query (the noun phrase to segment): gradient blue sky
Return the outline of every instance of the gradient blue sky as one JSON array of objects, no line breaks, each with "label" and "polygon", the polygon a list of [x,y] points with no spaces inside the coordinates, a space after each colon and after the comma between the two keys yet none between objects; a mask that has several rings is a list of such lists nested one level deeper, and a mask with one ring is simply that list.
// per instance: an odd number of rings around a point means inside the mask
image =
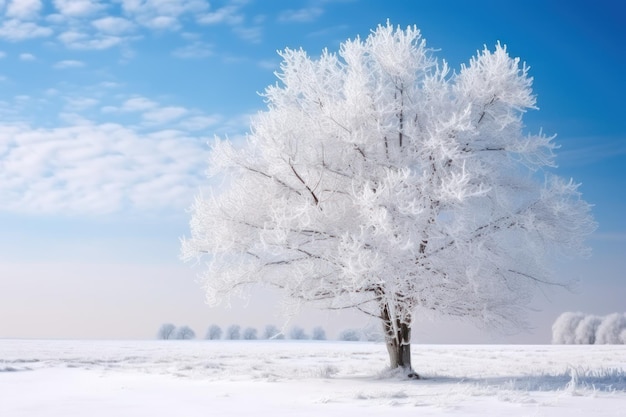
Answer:
[{"label": "gradient blue sky", "polygon": [[[581,191],[593,207],[599,228],[589,241],[595,254],[589,259],[568,261],[558,265],[560,274],[582,280],[574,293],[552,292],[537,298],[530,320],[535,329],[509,337],[479,332],[467,324],[441,320],[420,322],[414,336],[415,342],[549,342],[551,323],[561,311],[572,310],[601,314],[624,310],[626,257],[626,82],[624,13],[618,1],[448,1],[328,0],[324,1],[198,0],[0,0],[0,297],[0,337],[57,338],[152,338],[161,322],[191,325],[201,337],[211,323],[262,326],[268,323],[282,324],[273,295],[261,290],[246,302],[234,302],[232,310],[207,307],[195,278],[198,271],[178,260],[179,238],[188,234],[189,204],[205,184],[207,141],[216,134],[235,138],[247,132],[249,116],[264,108],[258,93],[274,81],[279,59],[275,51],[288,47],[302,47],[314,56],[327,46],[333,52],[344,39],[362,36],[388,19],[396,26],[418,25],[430,47],[456,69],[485,45],[507,44],[509,52],[530,64],[540,110],[526,114],[527,130],[557,133],[559,173],[582,183]],[[359,323],[359,316],[306,312],[292,320],[309,327],[320,324],[332,332]]]}]

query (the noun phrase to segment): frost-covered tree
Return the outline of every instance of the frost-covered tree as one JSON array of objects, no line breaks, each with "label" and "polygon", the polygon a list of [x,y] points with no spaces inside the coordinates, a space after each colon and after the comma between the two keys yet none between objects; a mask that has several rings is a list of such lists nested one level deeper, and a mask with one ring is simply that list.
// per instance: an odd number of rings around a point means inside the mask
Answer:
[{"label": "frost-covered tree", "polygon": [[339,340],[344,341],[359,341],[360,339],[360,331],[356,329],[346,329],[342,331],[341,331],[339,335]]},{"label": "frost-covered tree", "polygon": [[242,338],[245,340],[255,340],[258,338],[257,335],[257,329],[250,327],[248,327],[244,329]]},{"label": "frost-covered tree", "polygon": [[576,331],[579,324],[585,317],[584,313],[576,312],[564,312],[555,321],[552,327],[552,344],[574,344],[576,337]]},{"label": "frost-covered tree", "polygon": [[596,344],[622,344],[621,335],[624,330],[626,330],[626,314],[622,313],[613,313],[604,317],[597,330],[596,335]]},{"label": "frost-covered tree", "polygon": [[303,328],[299,326],[295,326],[293,327],[292,327],[289,333],[289,338],[293,340],[304,340],[309,339],[309,336],[308,336]]},{"label": "frost-covered tree", "polygon": [[211,340],[217,340],[221,339],[222,335],[222,330],[220,326],[214,324],[209,327],[207,331],[206,338],[206,339]]},{"label": "frost-covered tree", "polygon": [[157,333],[157,338],[162,340],[166,340],[175,339],[176,326],[173,324],[169,323],[165,323],[160,326],[160,327]]},{"label": "frost-covered tree", "polygon": [[597,330],[599,326],[602,321],[602,318],[594,315],[587,315],[579,322],[575,330],[575,337],[574,344],[595,344],[596,340],[596,336]]},{"label": "frost-covered tree", "polygon": [[317,326],[312,329],[312,340],[326,340],[326,333],[324,329],[320,326]]},{"label": "frost-covered tree", "polygon": [[182,255],[185,260],[206,256],[207,266],[204,278],[209,302],[216,303],[258,282],[278,288],[298,306],[306,302],[330,309],[354,308],[381,320],[392,369],[398,366],[412,377],[410,350],[411,326],[420,313],[431,313],[475,319],[479,324],[507,326],[524,324],[522,315],[538,287],[561,284],[550,272],[554,255],[576,255],[586,252],[584,239],[595,227],[588,204],[580,197],[577,184],[546,172],[554,166],[552,137],[524,132],[522,118],[526,110],[536,108],[527,67],[499,44],[493,50],[483,49],[456,73],[435,58],[414,26],[403,30],[387,24],[378,27],[367,38],[344,41],[338,53],[324,51],[319,58],[309,57],[305,51],[288,49],[280,53],[283,60],[276,85],[267,88],[264,95],[268,108],[253,120],[247,142],[240,147],[227,140],[215,140],[208,169],[216,186],[210,194],[199,197],[193,207],[190,238],[183,241]]},{"label": "frost-covered tree", "polygon": [[173,338],[180,340],[188,340],[195,339],[196,335],[194,331],[188,326],[184,325],[176,329],[175,337]]},{"label": "frost-covered tree", "polygon": [[225,338],[229,340],[239,340],[241,337],[241,327],[238,325],[232,325],[227,328]]},{"label": "frost-covered tree", "polygon": [[284,339],[284,336],[281,331],[277,326],[270,324],[265,327],[263,334],[263,338],[266,339]]}]

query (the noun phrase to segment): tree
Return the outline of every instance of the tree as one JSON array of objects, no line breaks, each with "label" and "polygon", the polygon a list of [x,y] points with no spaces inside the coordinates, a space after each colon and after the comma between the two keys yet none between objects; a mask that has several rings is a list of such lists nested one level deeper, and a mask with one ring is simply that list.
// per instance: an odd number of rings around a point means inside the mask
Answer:
[{"label": "tree", "polygon": [[289,335],[290,339],[295,340],[305,340],[309,339],[309,336],[308,336],[303,328],[298,326],[293,326],[295,327],[292,327],[289,333]]},{"label": "tree", "polygon": [[246,340],[256,340],[257,338],[257,329],[250,327],[245,328],[243,334],[243,339]]},{"label": "tree", "polygon": [[555,321],[552,327],[552,332],[553,336],[552,341],[553,344],[574,344],[576,337],[576,331],[580,323],[585,317],[584,313],[574,312],[564,312]]},{"label": "tree", "polygon": [[229,340],[239,340],[240,338],[240,331],[241,327],[238,325],[232,325],[227,328],[225,337]]},{"label": "tree", "polygon": [[574,344],[595,344],[596,340],[596,333],[599,326],[602,321],[602,318],[594,315],[586,315],[579,323],[575,330],[575,337]]},{"label": "tree", "polygon": [[597,329],[596,336],[596,344],[621,344],[623,343],[621,338],[623,330],[626,330],[626,314],[622,313],[612,313],[603,318]]},{"label": "tree", "polygon": [[359,341],[360,339],[360,334],[359,330],[355,329],[344,329],[339,335],[339,340],[344,341]]},{"label": "tree", "polygon": [[316,326],[312,331],[312,339],[315,340],[326,340],[326,333],[324,329],[320,326]]},{"label": "tree", "polygon": [[264,340],[265,339],[284,339],[284,336],[278,327],[274,326],[276,325],[266,325],[263,335]]},{"label": "tree", "polygon": [[222,334],[222,330],[220,326],[214,324],[209,327],[207,331],[206,339],[211,340],[217,340],[221,339]]},{"label": "tree", "polygon": [[166,323],[161,325],[158,331],[157,336],[158,339],[165,340],[175,339],[175,336],[176,326],[170,323]]},{"label": "tree", "polygon": [[188,326],[185,326],[187,325],[179,327],[176,331],[176,333],[174,338],[180,340],[188,340],[195,339],[196,335],[194,331]]},{"label": "tree", "polygon": [[398,367],[414,378],[410,354],[411,327],[416,316],[424,312],[475,319],[480,324],[505,327],[525,325],[523,313],[539,286],[567,285],[551,275],[551,262],[556,256],[585,254],[584,238],[595,229],[589,206],[581,197],[577,185],[547,172],[554,166],[553,137],[523,133],[522,115],[535,106],[528,69],[498,44],[493,52],[486,48],[455,73],[435,59],[416,28],[394,29],[388,22],[363,39],[344,41],[338,54],[325,51],[315,60],[301,50],[283,50],[279,83],[267,88],[264,95],[268,108],[253,120],[247,142],[241,145],[217,139],[211,151],[210,174],[218,184],[207,197],[198,197],[192,209],[191,237],[182,241],[182,258],[191,259],[207,256],[208,267],[204,278],[209,302],[216,303],[256,283],[278,287],[297,307],[307,302],[329,309],[357,309],[381,321],[392,369]]}]

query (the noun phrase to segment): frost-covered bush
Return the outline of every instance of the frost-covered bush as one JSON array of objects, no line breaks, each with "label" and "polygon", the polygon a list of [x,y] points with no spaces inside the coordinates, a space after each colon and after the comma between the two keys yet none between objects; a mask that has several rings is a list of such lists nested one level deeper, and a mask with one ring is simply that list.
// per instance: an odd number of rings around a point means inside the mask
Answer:
[{"label": "frost-covered bush", "polygon": [[268,326],[267,324],[263,333],[263,338],[266,339],[274,339],[272,340],[284,339],[284,336],[281,331],[277,326],[270,324]]},{"label": "frost-covered bush", "polygon": [[565,312],[559,316],[552,326],[552,332],[553,338],[552,343],[557,344],[626,344],[626,313],[614,313],[603,317],[592,315],[586,315],[581,313]]},{"label": "frost-covered bush", "polygon": [[344,329],[339,335],[339,340],[344,341],[359,341],[360,339],[360,331],[356,329]]},{"label": "frost-covered bush", "polygon": [[298,326],[293,326],[289,333],[290,339],[295,340],[305,340],[309,339],[309,336],[308,336],[303,328]]},{"label": "frost-covered bush", "polygon": [[326,333],[325,331],[322,327],[318,326],[312,329],[312,339],[315,340],[326,340]]},{"label": "frost-covered bush", "polygon": [[161,340],[168,340],[173,339],[175,338],[176,326],[170,323],[166,323],[161,325],[157,333],[157,338]]},{"label": "frost-covered bush", "polygon": [[596,333],[599,326],[602,321],[601,317],[593,315],[587,315],[581,320],[576,328],[575,333],[574,344],[595,344],[596,340]]},{"label": "frost-covered bush", "polygon": [[583,313],[575,312],[564,312],[557,318],[552,327],[552,344],[575,344],[576,335],[576,330],[580,322],[584,319],[585,315]]},{"label": "frost-covered bush", "polygon": [[222,330],[220,326],[216,325],[212,325],[208,328],[206,338],[208,340],[217,340],[221,339],[222,335]]},{"label": "frost-covered bush", "polygon": [[195,339],[196,335],[194,331],[190,327],[185,325],[180,327],[176,330],[175,339],[182,340],[188,340]]},{"label": "frost-covered bush", "polygon": [[257,329],[251,327],[247,327],[243,332],[243,339],[246,340],[256,340],[257,338]]},{"label": "frost-covered bush", "polygon": [[226,339],[231,340],[239,340],[241,337],[240,333],[241,327],[238,325],[232,325],[227,328],[226,335]]},{"label": "frost-covered bush", "polygon": [[622,333],[626,328],[626,314],[622,313],[614,313],[605,317],[600,324],[597,330],[596,337],[596,344],[623,344]]}]

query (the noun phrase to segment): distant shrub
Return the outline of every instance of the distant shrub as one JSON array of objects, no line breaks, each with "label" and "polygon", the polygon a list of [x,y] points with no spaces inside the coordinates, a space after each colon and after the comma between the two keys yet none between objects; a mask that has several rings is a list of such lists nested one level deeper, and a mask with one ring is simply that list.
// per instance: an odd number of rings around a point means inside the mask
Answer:
[{"label": "distant shrub", "polygon": [[212,325],[207,329],[206,339],[211,340],[217,340],[221,339],[222,335],[222,330],[220,326],[216,325]]},{"label": "distant shrub", "polygon": [[251,327],[247,327],[243,332],[243,339],[246,340],[256,340],[257,338],[257,329]]},{"label": "distant shrub", "polygon": [[166,323],[161,325],[157,333],[157,338],[161,340],[168,340],[175,339],[176,326],[170,323]]},{"label": "distant shrub", "polygon": [[359,341],[360,339],[360,334],[359,330],[355,329],[344,329],[339,335],[339,340],[344,341]]},{"label": "distant shrub", "polygon": [[176,331],[175,338],[179,340],[188,340],[195,339],[196,335],[194,331],[188,326],[180,326]]},{"label": "distant shrub", "polygon": [[226,339],[231,340],[238,340],[241,338],[240,331],[241,327],[238,325],[232,325],[227,328],[226,333]]}]

